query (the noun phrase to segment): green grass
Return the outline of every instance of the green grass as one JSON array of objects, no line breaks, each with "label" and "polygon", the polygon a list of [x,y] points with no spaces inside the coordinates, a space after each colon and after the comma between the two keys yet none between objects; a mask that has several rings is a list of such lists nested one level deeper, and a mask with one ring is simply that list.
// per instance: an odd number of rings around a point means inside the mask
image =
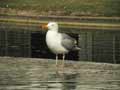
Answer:
[{"label": "green grass", "polygon": [[6,8],[18,10],[33,11],[34,11],[34,14],[46,14],[51,15],[49,14],[60,15],[75,15],[79,16],[83,15],[90,16],[120,16],[120,9],[119,4],[120,6],[120,0],[0,0],[0,8]]}]

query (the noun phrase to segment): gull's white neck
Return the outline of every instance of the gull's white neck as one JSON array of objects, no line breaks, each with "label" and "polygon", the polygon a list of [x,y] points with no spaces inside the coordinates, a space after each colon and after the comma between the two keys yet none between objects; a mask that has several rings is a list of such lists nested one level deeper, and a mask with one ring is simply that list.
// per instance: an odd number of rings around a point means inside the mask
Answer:
[{"label": "gull's white neck", "polygon": [[47,30],[50,31],[58,32],[58,27],[54,28],[51,28]]}]

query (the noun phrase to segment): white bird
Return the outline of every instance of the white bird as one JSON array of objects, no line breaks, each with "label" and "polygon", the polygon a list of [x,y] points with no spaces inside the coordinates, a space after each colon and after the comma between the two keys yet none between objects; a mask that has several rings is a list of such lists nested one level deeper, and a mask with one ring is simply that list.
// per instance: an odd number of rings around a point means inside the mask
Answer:
[{"label": "white bird", "polygon": [[56,22],[49,22],[48,24],[44,26],[44,28],[48,28],[48,31],[46,35],[46,42],[49,49],[55,54],[56,54],[56,67],[58,64],[58,54],[63,54],[63,68],[64,66],[65,54],[72,50],[80,50],[79,46],[78,48],[76,44],[78,43],[77,42],[75,39],[64,33],[60,33],[58,30],[58,23]]}]

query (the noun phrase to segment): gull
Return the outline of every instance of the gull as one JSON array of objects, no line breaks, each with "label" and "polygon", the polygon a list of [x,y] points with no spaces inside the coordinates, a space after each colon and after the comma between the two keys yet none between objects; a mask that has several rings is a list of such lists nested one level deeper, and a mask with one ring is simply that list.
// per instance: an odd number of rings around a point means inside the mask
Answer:
[{"label": "gull", "polygon": [[77,41],[75,39],[68,35],[64,33],[61,33],[57,30],[59,29],[58,24],[57,22],[49,22],[48,24],[43,26],[43,28],[47,28],[48,30],[46,34],[46,43],[48,47],[51,51],[53,53],[56,55],[56,66],[58,66],[58,54],[62,54],[63,55],[62,58],[63,59],[62,64],[64,68],[65,53],[66,54],[71,51],[74,50],[80,50],[80,49],[77,45]]}]

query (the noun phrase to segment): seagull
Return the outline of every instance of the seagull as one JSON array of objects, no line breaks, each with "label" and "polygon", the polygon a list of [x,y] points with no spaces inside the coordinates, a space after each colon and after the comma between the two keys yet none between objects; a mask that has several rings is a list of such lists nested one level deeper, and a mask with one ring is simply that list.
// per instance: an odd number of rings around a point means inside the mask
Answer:
[{"label": "seagull", "polygon": [[48,30],[46,34],[46,43],[48,47],[51,51],[53,53],[56,55],[56,66],[58,66],[58,54],[62,54],[63,55],[62,58],[63,59],[62,64],[64,68],[65,53],[66,54],[71,51],[74,50],[80,50],[80,49],[77,45],[77,41],[75,39],[68,35],[64,33],[61,33],[57,30],[59,29],[58,24],[57,22],[50,22],[46,25],[42,26],[43,28],[47,28]]}]

